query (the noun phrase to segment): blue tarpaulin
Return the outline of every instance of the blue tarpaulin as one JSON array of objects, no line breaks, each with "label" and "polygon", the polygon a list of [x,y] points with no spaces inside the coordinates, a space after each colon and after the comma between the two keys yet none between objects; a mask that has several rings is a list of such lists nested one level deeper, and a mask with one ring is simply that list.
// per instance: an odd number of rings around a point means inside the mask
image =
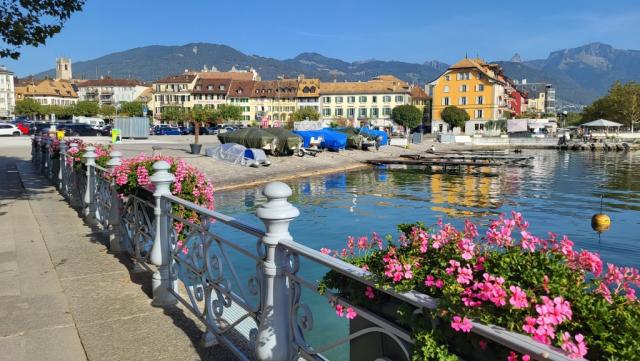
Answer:
[{"label": "blue tarpaulin", "polygon": [[362,127],[364,128],[360,128],[360,134],[371,138],[374,139],[379,136],[382,138],[381,144],[384,145],[388,144],[388,136],[386,132],[385,131],[377,130],[372,129],[367,127]]},{"label": "blue tarpaulin", "polygon": [[341,150],[346,148],[347,140],[347,135],[343,133],[338,132],[328,129],[323,129],[321,130],[294,131],[294,133],[302,137],[304,147],[309,147],[310,145],[311,138],[317,138],[322,137],[323,141],[321,142],[320,147],[335,151]]}]

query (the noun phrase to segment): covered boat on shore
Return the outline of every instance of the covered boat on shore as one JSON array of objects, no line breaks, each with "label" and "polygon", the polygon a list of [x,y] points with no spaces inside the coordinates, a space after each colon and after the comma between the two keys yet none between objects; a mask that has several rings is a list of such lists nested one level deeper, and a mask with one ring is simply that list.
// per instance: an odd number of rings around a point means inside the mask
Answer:
[{"label": "covered boat on shore", "polygon": [[218,138],[222,144],[229,143],[236,143],[244,146],[248,148],[253,148],[262,149],[269,152],[274,156],[292,154],[301,145],[301,138],[285,129],[275,128],[271,129],[282,129],[277,131],[270,131],[266,129],[252,127],[250,128],[242,128],[232,132],[218,134]]},{"label": "covered boat on shore", "polygon": [[317,130],[293,131],[303,139],[303,146],[306,148],[310,147],[312,140],[320,139],[320,149],[327,149],[333,151],[339,151],[345,149],[347,145],[347,135],[343,133],[334,131],[330,129],[321,129]]}]

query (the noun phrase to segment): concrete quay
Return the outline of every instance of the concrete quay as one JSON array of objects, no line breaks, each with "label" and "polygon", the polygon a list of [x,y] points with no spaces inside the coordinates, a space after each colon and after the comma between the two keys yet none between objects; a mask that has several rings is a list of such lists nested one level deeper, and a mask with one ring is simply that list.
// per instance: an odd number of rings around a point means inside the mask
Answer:
[{"label": "concrete quay", "polygon": [[48,360],[235,360],[232,354],[221,346],[202,348],[199,343],[204,327],[180,306],[164,309],[150,306],[149,273],[132,273],[129,261],[107,253],[104,234],[85,225],[74,208],[69,207],[57,191],[37,172],[26,158],[28,147],[12,148],[0,143],[0,360],[25,361]]}]

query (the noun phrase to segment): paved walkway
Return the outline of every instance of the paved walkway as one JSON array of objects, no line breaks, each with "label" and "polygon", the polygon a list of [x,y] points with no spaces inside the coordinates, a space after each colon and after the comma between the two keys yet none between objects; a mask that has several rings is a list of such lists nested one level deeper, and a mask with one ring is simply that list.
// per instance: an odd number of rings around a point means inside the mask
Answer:
[{"label": "paved walkway", "polygon": [[0,360],[71,360],[234,360],[230,352],[220,346],[204,349],[198,343],[203,327],[185,314],[183,308],[177,307],[166,310],[150,306],[149,273],[130,273],[128,262],[108,253],[103,243],[105,235],[86,226],[77,214],[28,162],[18,158],[0,157]]}]

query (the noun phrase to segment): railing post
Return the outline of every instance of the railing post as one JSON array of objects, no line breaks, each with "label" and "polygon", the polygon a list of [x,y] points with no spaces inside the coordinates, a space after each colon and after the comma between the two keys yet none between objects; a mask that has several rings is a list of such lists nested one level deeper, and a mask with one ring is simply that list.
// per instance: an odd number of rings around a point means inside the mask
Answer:
[{"label": "railing post", "polygon": [[53,177],[53,155],[52,151],[53,139],[51,138],[47,138],[46,146],[47,150],[47,172],[46,176],[51,183],[55,184]]},{"label": "railing post", "polygon": [[261,268],[262,283],[261,306],[260,320],[256,345],[256,358],[262,361],[291,360],[293,352],[290,343],[291,338],[290,321],[290,292],[285,273],[286,266],[289,261],[284,249],[278,246],[281,240],[293,240],[288,229],[291,221],[299,215],[299,210],[290,204],[286,199],[293,193],[286,184],[279,182],[268,183],[262,192],[269,200],[257,210],[257,215],[265,225],[266,233],[262,240],[265,247],[266,256]]},{"label": "railing post", "polygon": [[109,249],[111,253],[120,253],[121,249],[121,231],[120,227],[121,209],[120,198],[117,192],[116,187],[114,169],[122,164],[122,153],[118,151],[112,151],[110,154],[110,159],[107,163],[111,176],[111,204],[108,224],[110,228],[109,237]]},{"label": "railing post", "polygon": [[77,178],[77,173],[74,168],[75,168],[75,155],[79,150],[77,143],[71,143],[67,156],[71,157],[71,163],[67,170],[69,173],[69,179],[72,184],[67,184],[67,190],[70,202],[72,207],[82,207],[82,200],[85,194],[80,194],[79,189]]},{"label": "railing post", "polygon": [[32,145],[31,149],[32,163],[37,163],[37,146],[39,138],[40,137],[33,135],[35,136],[32,136]]},{"label": "railing post", "polygon": [[95,147],[87,145],[85,154],[83,156],[86,160],[86,184],[84,198],[84,204],[83,215],[85,216],[85,220],[90,224],[96,224],[97,222],[96,218],[95,189],[95,160],[98,156],[94,151]]},{"label": "railing post", "polygon": [[47,161],[46,148],[46,138],[42,137],[41,136],[40,143],[40,150],[39,148],[40,156],[40,170],[42,175],[46,175],[46,165]]},{"label": "railing post", "polygon": [[67,186],[65,182],[64,176],[66,168],[65,154],[66,152],[66,144],[62,138],[59,143],[59,166],[57,178],[58,178],[58,182],[59,192],[65,197],[67,196],[66,187]]},{"label": "railing post", "polygon": [[169,248],[170,226],[171,221],[168,215],[168,200],[162,198],[163,195],[170,195],[170,185],[174,182],[175,178],[173,174],[169,173],[170,165],[165,161],[160,160],[153,164],[153,174],[149,179],[155,187],[154,197],[156,202],[154,207],[155,223],[155,235],[153,244],[150,255],[150,260],[157,268],[152,277],[152,284],[153,296],[152,305],[158,307],[173,305],[177,303],[177,298],[169,291],[175,286],[169,275]]}]

